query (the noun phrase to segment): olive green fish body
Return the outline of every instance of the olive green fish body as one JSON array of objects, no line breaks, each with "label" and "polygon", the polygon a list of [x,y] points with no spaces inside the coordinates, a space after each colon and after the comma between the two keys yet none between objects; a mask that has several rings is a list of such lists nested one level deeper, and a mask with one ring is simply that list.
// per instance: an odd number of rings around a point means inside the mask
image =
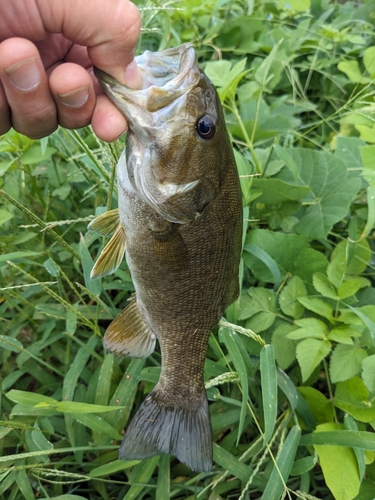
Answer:
[{"label": "olive green fish body", "polygon": [[126,239],[126,257],[136,291],[134,300],[109,327],[104,340],[105,347],[112,352],[141,357],[151,353],[158,338],[161,347],[162,367],[160,378],[154,389],[146,398],[127,430],[120,451],[120,458],[129,459],[144,458],[161,453],[171,453],[195,470],[210,470],[212,463],[211,429],[203,378],[204,362],[210,330],[216,325],[226,309],[239,295],[238,270],[241,247],[242,211],[238,174],[218,98],[214,87],[195,62],[195,53],[189,43],[175,49],[147,55],[148,60],[162,62],[167,68],[162,77],[162,88],[153,88],[153,82],[146,92],[123,91],[120,98],[109,81],[103,88],[124,113],[129,122],[127,145],[118,165],[119,225]]}]

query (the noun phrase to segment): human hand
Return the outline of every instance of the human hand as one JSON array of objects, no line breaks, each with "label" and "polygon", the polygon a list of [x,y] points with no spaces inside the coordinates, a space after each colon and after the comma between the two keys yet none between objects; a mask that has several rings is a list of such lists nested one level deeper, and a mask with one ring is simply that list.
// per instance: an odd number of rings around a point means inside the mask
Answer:
[{"label": "human hand", "polygon": [[102,93],[93,74],[93,65],[98,67],[129,87],[138,88],[143,85],[140,72],[134,60],[134,51],[139,35],[141,20],[136,6],[128,0],[26,0],[0,0],[0,136],[12,127],[19,132],[34,139],[43,137],[53,132],[59,124],[66,128],[79,128],[90,124],[98,137],[109,142],[118,138],[126,129],[126,122],[123,116]]}]

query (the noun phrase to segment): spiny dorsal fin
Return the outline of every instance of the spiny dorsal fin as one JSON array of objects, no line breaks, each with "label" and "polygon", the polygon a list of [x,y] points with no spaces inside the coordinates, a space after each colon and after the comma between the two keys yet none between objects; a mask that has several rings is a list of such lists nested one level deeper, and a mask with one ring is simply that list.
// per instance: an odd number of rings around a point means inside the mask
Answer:
[{"label": "spiny dorsal fin", "polygon": [[141,358],[149,356],[154,350],[156,341],[156,337],[144,320],[140,311],[136,300],[134,299],[116,318],[110,325],[107,330],[104,337],[103,342],[105,349],[111,353],[130,357]]},{"label": "spiny dorsal fin", "polygon": [[123,259],[126,246],[125,232],[123,226],[120,224],[112,237],[100,254],[90,274],[91,279],[101,278],[111,274],[117,270]]},{"label": "spiny dorsal fin", "polygon": [[106,212],[92,220],[88,226],[88,229],[96,232],[104,237],[112,237],[120,224],[119,211],[117,207],[116,209],[110,210]]}]

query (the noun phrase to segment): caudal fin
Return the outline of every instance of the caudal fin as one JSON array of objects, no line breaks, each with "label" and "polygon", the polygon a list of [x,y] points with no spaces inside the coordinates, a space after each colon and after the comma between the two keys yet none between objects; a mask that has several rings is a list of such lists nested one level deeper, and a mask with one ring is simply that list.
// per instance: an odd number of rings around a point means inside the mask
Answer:
[{"label": "caudal fin", "polygon": [[143,459],[160,454],[172,454],[194,471],[209,471],[212,466],[212,441],[210,420],[207,400],[205,394],[200,405],[193,405],[189,408],[180,408],[164,405],[158,396],[158,390],[154,389],[148,396],[139,409],[128,428],[120,447],[119,458],[125,460]]}]

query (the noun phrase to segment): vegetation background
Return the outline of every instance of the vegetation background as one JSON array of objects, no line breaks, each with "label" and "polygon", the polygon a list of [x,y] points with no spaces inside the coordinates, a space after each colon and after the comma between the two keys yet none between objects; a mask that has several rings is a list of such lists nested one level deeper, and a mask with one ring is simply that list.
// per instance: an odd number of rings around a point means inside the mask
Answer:
[{"label": "vegetation background", "polygon": [[125,305],[133,287],[125,261],[114,276],[91,282],[88,273],[106,241],[86,228],[93,216],[116,206],[115,164],[124,144],[101,144],[89,129],[70,131],[61,129],[39,142],[11,131],[0,139],[0,343],[1,347],[0,498],[6,500],[152,499],[300,499],[373,500],[375,496],[375,161],[375,0],[339,3],[320,0],[192,0],[152,2],[141,6],[144,27],[138,51],[161,49],[188,41],[195,44],[201,64],[217,87],[223,103],[241,177],[245,219],[244,251],[241,266],[242,295],[210,337],[205,369],[214,440],[214,467],[211,472],[196,474],[169,455],[131,462],[116,460],[123,429],[159,376],[161,355],[157,352],[145,360],[118,359],[104,352],[100,339],[107,325]]}]

